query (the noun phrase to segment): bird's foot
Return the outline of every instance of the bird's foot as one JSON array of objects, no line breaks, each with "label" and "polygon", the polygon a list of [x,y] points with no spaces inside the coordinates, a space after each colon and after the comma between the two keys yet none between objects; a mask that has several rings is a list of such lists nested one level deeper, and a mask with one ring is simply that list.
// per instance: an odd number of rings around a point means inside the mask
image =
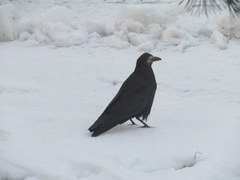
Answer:
[{"label": "bird's foot", "polygon": [[141,127],[139,128],[151,128],[151,126],[145,125]]},{"label": "bird's foot", "polygon": [[144,120],[138,119],[144,126],[140,127],[143,128],[150,128],[150,126],[144,122],[142,121]]}]

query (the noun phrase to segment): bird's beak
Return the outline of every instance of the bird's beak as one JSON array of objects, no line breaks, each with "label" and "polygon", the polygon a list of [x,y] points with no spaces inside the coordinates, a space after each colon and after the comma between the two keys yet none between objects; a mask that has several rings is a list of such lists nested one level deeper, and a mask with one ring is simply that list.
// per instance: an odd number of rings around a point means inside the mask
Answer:
[{"label": "bird's beak", "polygon": [[151,62],[163,60],[161,58],[154,56],[152,56],[151,60],[153,61]]}]

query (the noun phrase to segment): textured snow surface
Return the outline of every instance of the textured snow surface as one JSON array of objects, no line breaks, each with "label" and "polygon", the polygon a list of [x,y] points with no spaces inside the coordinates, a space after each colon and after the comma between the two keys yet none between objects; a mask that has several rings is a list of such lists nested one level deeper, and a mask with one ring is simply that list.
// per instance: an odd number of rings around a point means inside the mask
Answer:
[{"label": "textured snow surface", "polygon": [[[157,3],[158,1],[145,1],[141,4],[138,0],[120,1],[87,1],[67,0],[44,1],[31,0],[13,1],[3,0],[0,4],[0,142],[0,180],[130,180],[134,179],[145,180],[240,180],[240,97],[239,20],[232,21],[225,13],[208,18],[192,17],[174,3]],[[164,59],[153,66],[158,86],[151,114],[147,122],[153,128],[145,129],[139,128],[140,124],[133,126],[128,122],[111,130],[96,138],[92,138],[87,129],[98,117],[117,92],[123,82],[135,68],[136,59],[145,51],[149,52]]]},{"label": "textured snow surface", "polygon": [[[59,47],[66,47],[75,45],[90,44],[94,42],[96,46],[105,46],[120,49],[124,49],[130,46],[137,46],[139,50],[144,50],[149,51],[159,49],[163,46],[175,46],[179,51],[200,43],[203,38],[210,38],[212,43],[219,49],[226,49],[229,41],[240,38],[240,21],[231,19],[226,13],[218,14],[208,20],[205,19],[205,23],[200,24],[187,14],[182,7],[175,2],[169,3],[157,3],[157,1],[151,3],[147,1],[140,2],[128,1],[109,2],[101,3],[97,1],[91,1],[87,2],[70,0],[66,1],[34,1],[22,3],[17,1],[13,3],[6,1],[0,7],[0,41],[4,41],[19,40],[24,41],[33,40],[40,44],[50,44]],[[189,24],[190,17],[192,20]]]}]

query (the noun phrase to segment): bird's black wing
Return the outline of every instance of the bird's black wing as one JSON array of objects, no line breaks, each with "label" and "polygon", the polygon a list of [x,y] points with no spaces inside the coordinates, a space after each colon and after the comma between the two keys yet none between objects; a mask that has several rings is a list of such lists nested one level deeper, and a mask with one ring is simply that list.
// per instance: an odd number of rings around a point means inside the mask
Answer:
[{"label": "bird's black wing", "polygon": [[129,119],[136,116],[138,114],[145,108],[148,102],[151,95],[152,87],[149,87],[147,82],[146,84],[143,79],[141,77],[137,76],[133,73],[132,73],[126,81],[125,81],[117,94],[107,107],[105,110],[98,119],[89,129],[89,131],[93,132],[92,136],[96,136],[110,129],[119,124],[121,124],[125,122]]},{"label": "bird's black wing", "polygon": [[149,91],[149,94],[147,102],[145,108],[137,115],[138,119],[140,117],[142,117],[143,121],[145,119],[146,121],[149,114],[150,114],[154,98],[156,90],[156,84],[154,84]]}]

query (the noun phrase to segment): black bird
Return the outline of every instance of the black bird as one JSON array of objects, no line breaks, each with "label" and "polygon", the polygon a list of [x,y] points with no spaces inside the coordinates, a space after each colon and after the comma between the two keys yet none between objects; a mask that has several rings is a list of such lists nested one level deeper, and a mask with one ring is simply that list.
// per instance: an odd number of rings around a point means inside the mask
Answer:
[{"label": "black bird", "polygon": [[142,120],[147,120],[147,118],[150,113],[155,93],[157,87],[155,77],[151,66],[154,61],[162,60],[160,58],[152,55],[148,53],[144,53],[138,58],[134,72],[132,73],[122,85],[120,89],[117,94],[109,104],[104,111],[96,121],[89,129],[90,132],[93,132],[92,135],[94,137],[99,135],[111,129],[112,128],[129,120],[134,124],[135,124],[131,119],[135,117],[138,120],[145,126],[142,127],[150,127]]}]

